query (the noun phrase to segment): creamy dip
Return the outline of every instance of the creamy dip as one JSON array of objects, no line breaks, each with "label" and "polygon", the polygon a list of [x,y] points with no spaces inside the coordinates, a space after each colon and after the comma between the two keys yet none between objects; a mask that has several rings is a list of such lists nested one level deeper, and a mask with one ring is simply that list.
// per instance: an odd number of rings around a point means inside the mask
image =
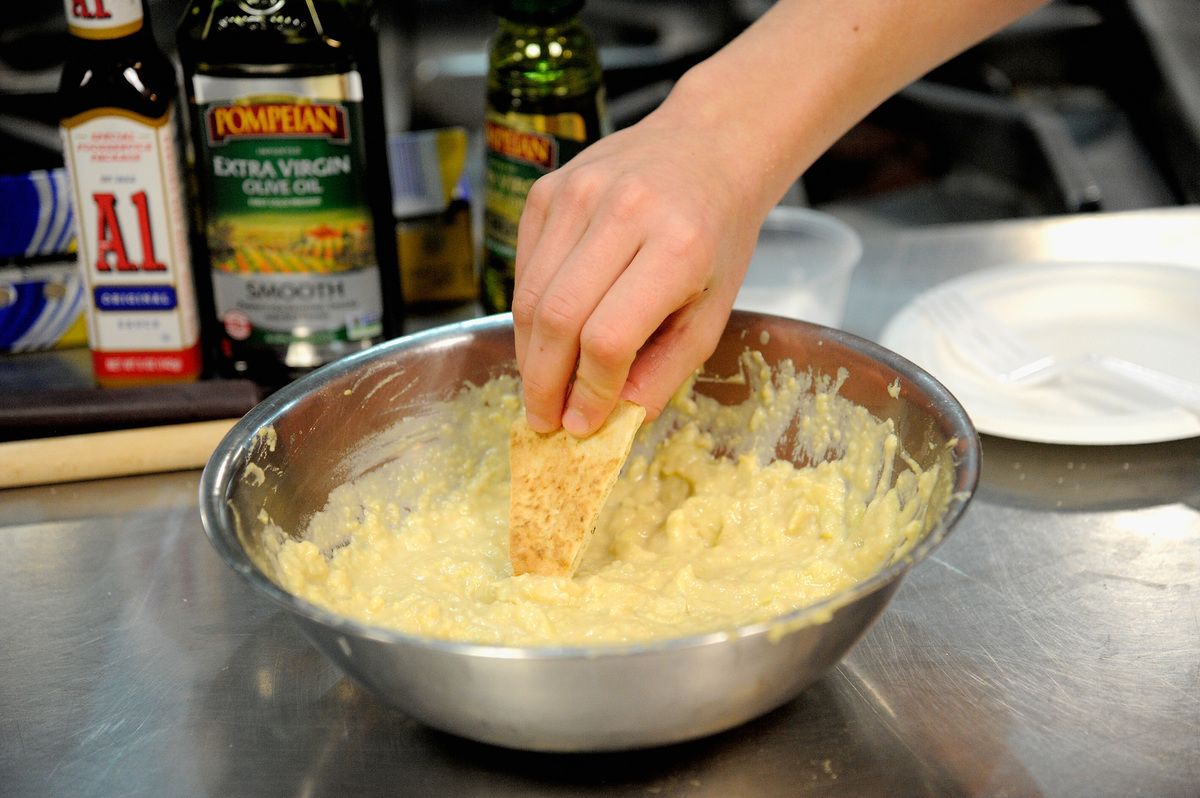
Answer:
[{"label": "creamy dip", "polygon": [[[467,387],[449,404],[436,432],[417,447],[335,490],[299,540],[281,534],[267,535],[269,558],[281,587],[313,604],[369,624],[436,638],[504,645],[584,645],[634,642],[722,631],[776,617],[842,592],[900,558],[923,533],[938,483],[938,467],[923,472],[901,452],[893,426],[836,394],[841,380],[796,373],[790,362],[771,370],[757,353],[749,352],[742,359],[743,402],[727,408],[695,391],[695,380],[682,388],[658,420],[644,427],[574,578],[512,575],[507,548],[509,495],[508,430],[522,406],[515,377]],[[801,420],[787,438],[791,457],[804,465],[774,459],[778,442],[794,417]]]}]

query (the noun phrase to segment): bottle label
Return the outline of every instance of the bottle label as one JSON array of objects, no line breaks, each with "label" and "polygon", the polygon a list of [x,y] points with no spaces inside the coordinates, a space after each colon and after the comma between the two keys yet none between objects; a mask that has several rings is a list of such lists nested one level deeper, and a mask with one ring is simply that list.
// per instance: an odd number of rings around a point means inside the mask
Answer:
[{"label": "bottle label", "polygon": [[217,313],[229,339],[273,346],[303,342],[318,345],[361,340],[382,335],[382,295],[366,181],[361,78],[353,72],[301,78],[226,78],[198,75],[193,78],[194,116],[201,143],[198,165],[207,188],[207,237]]},{"label": "bottle label", "polygon": [[78,261],[89,290],[89,338],[98,381],[191,379],[200,373],[199,325],[182,199],[183,190],[176,145],[176,124],[173,110],[156,120],[115,108],[97,108],[62,121],[64,151],[73,183],[77,230]]},{"label": "bottle label", "polygon": [[476,299],[478,294],[469,205],[464,201],[435,216],[400,221],[397,225],[397,243],[401,268],[402,292],[407,304],[416,305],[425,302],[463,303]]},{"label": "bottle label", "polygon": [[141,28],[143,24],[142,0],[64,0],[68,23],[71,34],[81,38],[92,39],[109,39],[118,38],[132,34]]},{"label": "bottle label", "polygon": [[540,177],[557,168],[583,149],[588,144],[585,121],[580,114],[533,115],[514,112],[502,113],[490,109],[485,120],[486,166],[485,205],[485,243],[489,252],[509,261],[515,259],[518,225],[530,187]]}]

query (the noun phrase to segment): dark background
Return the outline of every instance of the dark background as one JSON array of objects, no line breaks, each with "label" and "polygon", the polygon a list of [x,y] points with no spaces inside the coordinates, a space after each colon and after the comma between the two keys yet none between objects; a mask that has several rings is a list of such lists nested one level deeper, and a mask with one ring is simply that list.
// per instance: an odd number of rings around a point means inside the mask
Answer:
[{"label": "dark background", "polygon": [[[1056,0],[896,95],[852,130],[808,171],[790,199],[843,215],[861,224],[919,225],[1200,203],[1200,0]],[[477,126],[482,116],[485,49],[496,23],[487,0],[380,0],[378,7],[388,132],[447,125]],[[766,9],[768,0],[590,0],[582,15],[600,43],[615,125],[628,125],[656,106],[682,71],[719,48]],[[53,90],[69,40],[61,2],[9,3],[0,37],[0,173],[59,165]],[[174,49],[174,29],[186,0],[147,0],[156,35],[166,52]]]}]

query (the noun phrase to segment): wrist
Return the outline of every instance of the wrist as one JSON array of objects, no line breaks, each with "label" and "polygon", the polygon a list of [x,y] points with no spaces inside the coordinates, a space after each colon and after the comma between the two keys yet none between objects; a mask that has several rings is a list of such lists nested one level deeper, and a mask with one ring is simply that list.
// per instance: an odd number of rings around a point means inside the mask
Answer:
[{"label": "wrist", "polygon": [[748,98],[741,95],[728,79],[732,74],[708,61],[692,68],[679,79],[668,97],[644,122],[689,148],[688,157],[719,178],[720,184],[730,197],[730,205],[762,219],[799,175],[798,167],[782,161],[777,152],[775,137],[763,137],[761,127],[762,109]]}]

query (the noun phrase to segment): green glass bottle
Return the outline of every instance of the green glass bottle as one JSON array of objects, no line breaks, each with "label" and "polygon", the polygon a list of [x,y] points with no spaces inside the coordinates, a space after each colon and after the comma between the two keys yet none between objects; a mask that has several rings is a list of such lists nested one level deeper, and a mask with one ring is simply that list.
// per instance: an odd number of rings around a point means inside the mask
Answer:
[{"label": "green glass bottle", "polygon": [[496,0],[494,7],[501,20],[490,49],[485,127],[486,165],[484,231],[481,301],[487,313],[510,311],[514,284],[517,227],[529,188],[537,178],[553,170],[609,131],[603,76],[594,40],[578,17],[584,0]]},{"label": "green glass bottle", "polygon": [[366,0],[191,0],[177,29],[177,41],[188,94],[203,235],[222,370],[276,387],[310,370],[399,333],[402,316],[375,40]]}]

